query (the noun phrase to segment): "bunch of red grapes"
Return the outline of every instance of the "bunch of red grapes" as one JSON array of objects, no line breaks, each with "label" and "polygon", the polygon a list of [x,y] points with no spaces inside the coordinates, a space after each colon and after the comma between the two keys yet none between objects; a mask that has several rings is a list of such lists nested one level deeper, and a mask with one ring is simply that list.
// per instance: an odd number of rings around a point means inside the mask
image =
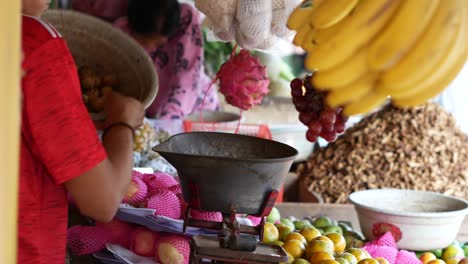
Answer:
[{"label": "bunch of red grapes", "polygon": [[299,114],[299,120],[309,128],[306,134],[307,141],[316,142],[320,136],[328,142],[336,140],[338,134],[344,132],[346,122],[349,118],[342,114],[342,108],[332,109],[326,106],[324,101],[326,94],[326,92],[319,91],[314,88],[311,81],[311,76],[308,76],[303,80],[296,78],[290,83],[292,99],[294,105]]}]

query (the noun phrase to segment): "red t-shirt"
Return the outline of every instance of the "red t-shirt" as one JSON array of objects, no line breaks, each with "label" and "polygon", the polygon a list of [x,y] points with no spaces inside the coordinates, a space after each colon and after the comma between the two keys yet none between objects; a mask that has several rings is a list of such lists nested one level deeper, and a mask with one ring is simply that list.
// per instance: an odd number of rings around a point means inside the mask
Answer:
[{"label": "red t-shirt", "polygon": [[65,42],[57,31],[47,23],[39,19],[23,15],[22,22],[22,46],[24,57],[22,66],[25,74],[22,80],[22,117],[20,157],[18,258],[18,263],[64,264],[65,255],[68,203],[66,190],[62,184],[90,170],[106,158],[106,153],[99,140],[96,130],[82,101],[76,67]]}]

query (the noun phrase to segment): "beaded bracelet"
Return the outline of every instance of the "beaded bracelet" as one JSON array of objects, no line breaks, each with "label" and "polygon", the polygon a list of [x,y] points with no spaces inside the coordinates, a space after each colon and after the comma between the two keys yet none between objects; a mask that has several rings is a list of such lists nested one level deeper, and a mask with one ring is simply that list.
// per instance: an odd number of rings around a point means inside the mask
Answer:
[{"label": "beaded bracelet", "polygon": [[132,139],[135,135],[135,129],[133,127],[126,123],[122,122],[117,122],[109,125],[103,130],[102,137],[100,138],[104,139],[105,135],[113,128],[118,126],[122,126],[127,128],[131,130],[132,134]]}]

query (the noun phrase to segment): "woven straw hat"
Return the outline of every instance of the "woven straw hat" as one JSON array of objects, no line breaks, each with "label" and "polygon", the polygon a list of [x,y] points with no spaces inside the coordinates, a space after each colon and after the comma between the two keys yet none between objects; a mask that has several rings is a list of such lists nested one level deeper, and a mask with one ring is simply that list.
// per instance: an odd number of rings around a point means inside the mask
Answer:
[{"label": "woven straw hat", "polygon": [[131,96],[139,100],[148,108],[155,98],[158,90],[158,78],[153,63],[143,48],[135,41],[125,33],[106,22],[88,15],[72,11],[60,10],[49,10],[41,17],[55,27],[60,33],[66,41],[77,65],[80,66],[84,65],[89,66],[101,65],[105,68],[117,74],[121,85],[115,89],[126,96]]}]

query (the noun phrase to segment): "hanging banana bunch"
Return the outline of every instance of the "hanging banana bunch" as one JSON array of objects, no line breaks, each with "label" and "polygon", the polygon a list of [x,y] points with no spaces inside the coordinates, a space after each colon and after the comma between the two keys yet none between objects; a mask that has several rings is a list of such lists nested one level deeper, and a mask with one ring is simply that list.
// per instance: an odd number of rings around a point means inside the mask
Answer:
[{"label": "hanging banana bunch", "polygon": [[328,92],[325,101],[330,108],[343,107],[343,113],[347,116],[366,113],[382,105],[390,98],[393,104],[400,107],[408,107],[422,104],[442,92],[457,75],[464,65],[468,56],[468,0],[305,0],[291,14],[288,21],[288,27],[297,32],[293,42],[308,52],[305,62],[306,68],[314,73],[310,79],[315,89]]}]

